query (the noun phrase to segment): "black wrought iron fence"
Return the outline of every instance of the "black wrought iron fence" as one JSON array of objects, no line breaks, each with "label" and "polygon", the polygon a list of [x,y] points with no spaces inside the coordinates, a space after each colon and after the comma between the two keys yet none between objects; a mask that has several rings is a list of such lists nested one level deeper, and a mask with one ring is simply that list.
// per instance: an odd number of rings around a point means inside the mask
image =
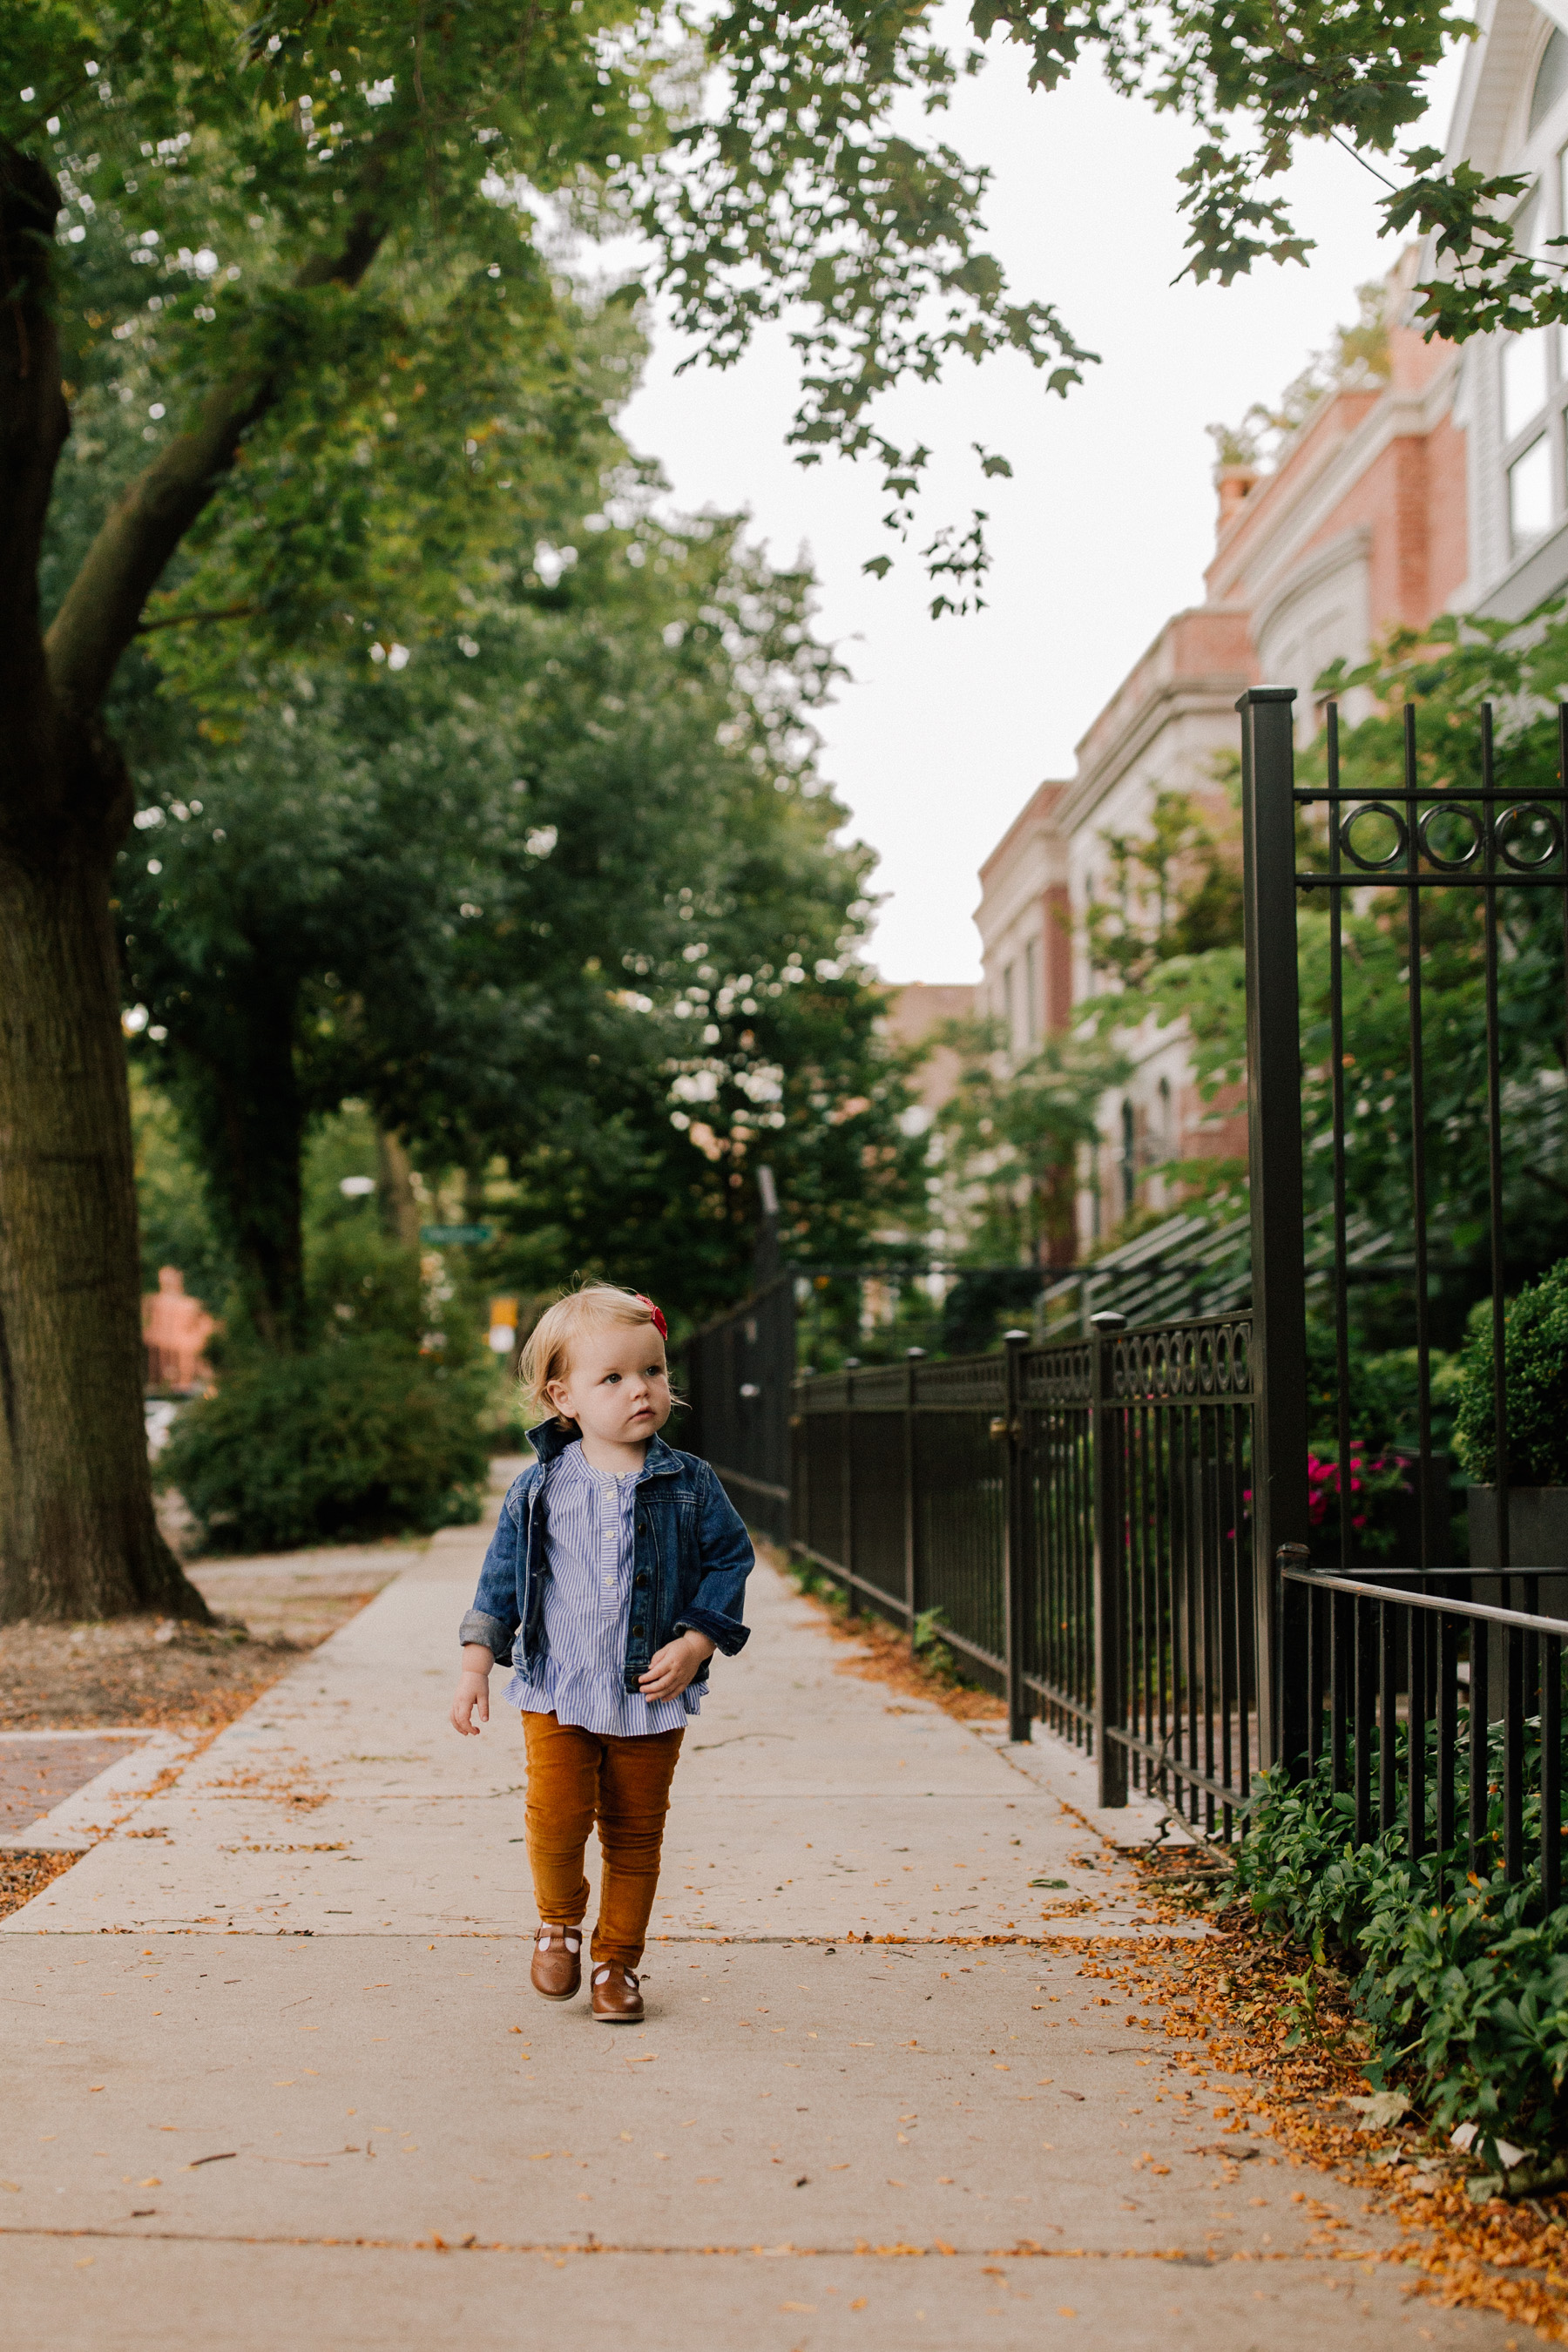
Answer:
[{"label": "black wrought iron fence", "polygon": [[1194,1822],[1227,1834],[1248,1798],[1258,1757],[1251,1543],[1252,1371],[1249,1318],[1235,1315],[1131,1331],[1106,1342],[1098,1433],[1105,1567],[1098,1586],[1100,1709],[1102,1719],[1101,1802],[1124,1802],[1129,1768],[1133,1785],[1154,1790]]},{"label": "black wrought iron fence", "polygon": [[798,1555],[835,1578],[861,1603],[913,1630],[927,1612],[940,1614],[942,1638],[985,1683],[1005,1689],[1015,1663],[1009,1650],[1006,1584],[1010,1570],[1006,1433],[1017,1350],[935,1362],[911,1356],[905,1363],[800,1379],[794,1391],[794,1548]]},{"label": "black wrought iron fence", "polygon": [[689,1414],[680,1423],[676,1442],[703,1456],[715,1468],[731,1498],[748,1523],[781,1544],[790,1539],[790,1470],[789,1395],[796,1370],[794,1279],[784,1273],[766,1283],[742,1307],[699,1331],[688,1345],[684,1368]]},{"label": "black wrought iron fence", "polygon": [[[1560,1134],[1568,983],[1568,708],[1558,712],[1556,773],[1543,773],[1540,744],[1499,755],[1489,707],[1426,747],[1415,707],[1404,709],[1402,773],[1394,789],[1369,789],[1342,765],[1337,709],[1329,707],[1321,778],[1296,774],[1289,689],[1264,688],[1241,698],[1254,1324],[1261,1375],[1255,1479],[1264,1755],[1296,1774],[1318,1769],[1350,1804],[1356,1843],[1390,1836],[1412,1856],[1453,1853],[1476,1874],[1524,1877],[1537,1856],[1548,1904],[1560,1895],[1563,1803],[1561,1558],[1516,1565],[1542,1496],[1510,1479],[1506,1296],[1563,1246],[1533,1205],[1562,1176],[1544,1161]],[[1387,1568],[1354,1565],[1356,1444],[1351,1232],[1367,1192],[1369,1161],[1379,1197],[1408,1225],[1399,1339],[1409,1346],[1413,1541]],[[1434,1312],[1458,1310],[1489,1298],[1491,1486],[1472,1495],[1470,1568],[1452,1570],[1445,1480],[1434,1473]],[[1303,1270],[1304,1140],[1332,1223],[1330,1304],[1335,1369],[1331,1467],[1338,1505],[1331,1540],[1310,1524]],[[1447,1297],[1433,1234],[1447,1231],[1466,1288]],[[1302,908],[1313,910],[1311,1001],[1301,1003]],[[1378,1297],[1386,1348],[1401,1308],[1393,1286]],[[1315,1104],[1312,1134],[1304,1139],[1303,1097]]]},{"label": "black wrought iron fence", "polygon": [[[1471,745],[1452,727],[1426,767],[1407,712],[1401,788],[1372,794],[1344,782],[1331,709],[1323,781],[1296,782],[1290,689],[1260,687],[1242,698],[1250,1304],[1126,1330],[1121,1314],[1091,1315],[1092,1333],[1037,1348],[1016,1331],[1000,1353],[879,1365],[794,1382],[791,1286],[783,1279],[697,1341],[690,1360],[699,1443],[752,1519],[911,1632],[930,1622],[969,1668],[1005,1691],[1015,1737],[1037,1716],[1097,1755],[1101,1801],[1123,1803],[1130,1785],[1158,1791],[1204,1828],[1227,1834],[1245,1813],[1259,1766],[1326,1769],[1362,1840],[1398,1829],[1412,1855],[1466,1847],[1471,1865],[1524,1874],[1535,1851],[1554,1897],[1563,1832],[1562,1670],[1568,1557],[1513,1564],[1541,1496],[1511,1487],[1503,1299],[1527,1273],[1520,1185],[1568,1182],[1540,1162],[1564,1141],[1568,796],[1563,779],[1500,781],[1488,710]],[[1414,1555],[1370,1571],[1356,1558],[1352,1300],[1387,1318],[1404,1284],[1413,1368]],[[1482,1234],[1492,1346],[1491,1487],[1479,1493],[1470,1569],[1453,1570],[1434,1431],[1433,1299],[1480,1264],[1465,1219]],[[1309,1488],[1308,1290],[1312,1226],[1329,1237],[1310,1274],[1330,1304],[1336,1376],[1334,1558],[1317,1558]],[[1308,1019],[1303,1026],[1298,907],[1325,902]],[[1352,1081],[1352,999],[1376,1053]],[[1314,1103],[1313,1152],[1315,1202],[1304,1180],[1303,1097]],[[1440,980],[1442,1042],[1430,1042]]]},{"label": "black wrought iron fence", "polygon": [[1547,1909],[1561,1901],[1563,1837],[1563,1654],[1568,1622],[1540,1613],[1542,1575],[1517,1571],[1506,1582],[1519,1606],[1500,1607],[1461,1594],[1466,1577],[1393,1570],[1360,1579],[1313,1570],[1300,1549],[1286,1547],[1279,1559],[1280,1576],[1306,1603],[1308,1637],[1306,1681],[1318,1700],[1308,1711],[1306,1760],[1310,1768],[1326,1758],[1332,1791],[1352,1798],[1355,1843],[1392,1832],[1408,1856],[1455,1854],[1458,1876],[1523,1878],[1535,1861]]},{"label": "black wrought iron fence", "polygon": [[1155,1791],[1205,1826],[1227,1825],[1247,1800],[1258,1755],[1248,1486],[1252,1392],[1247,1318],[1220,1318],[1129,1331],[1106,1314],[1092,1338],[1036,1349],[1014,1334],[1002,1354],[800,1380],[795,1391],[794,1549],[868,1606],[914,1630],[928,1622],[971,1671],[1005,1694],[1013,1737],[1026,1737],[1031,1716],[1098,1756],[1101,1801],[1125,1803],[1129,1784]]}]

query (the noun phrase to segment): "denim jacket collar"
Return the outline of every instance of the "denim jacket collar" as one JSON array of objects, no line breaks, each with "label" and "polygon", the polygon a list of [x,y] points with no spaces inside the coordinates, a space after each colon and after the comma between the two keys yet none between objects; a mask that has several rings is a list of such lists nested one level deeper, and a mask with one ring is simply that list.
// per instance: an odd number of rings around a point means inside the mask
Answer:
[{"label": "denim jacket collar", "polygon": [[[581,1433],[575,1424],[565,1425],[552,1417],[525,1433],[542,1471],[547,1471],[551,1465]],[[650,1443],[639,1479],[674,1475],[681,1469],[680,1456],[656,1433]]]}]

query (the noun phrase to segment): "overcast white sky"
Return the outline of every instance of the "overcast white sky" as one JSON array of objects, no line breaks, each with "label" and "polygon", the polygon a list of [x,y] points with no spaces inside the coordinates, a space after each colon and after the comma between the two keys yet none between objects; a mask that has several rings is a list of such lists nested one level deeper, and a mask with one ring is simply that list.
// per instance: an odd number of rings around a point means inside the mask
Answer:
[{"label": "overcast white sky", "polygon": [[[824,718],[825,771],[852,811],[851,830],[878,851],[880,908],[873,955],[888,980],[955,982],[978,977],[976,867],[1041,778],[1071,774],[1074,745],[1171,612],[1201,601],[1215,509],[1206,424],[1238,418],[1255,398],[1272,398],[1355,308],[1353,288],[1391,267],[1396,248],[1376,236],[1378,184],[1351,155],[1331,146],[1310,153],[1289,183],[1301,232],[1318,240],[1309,266],[1263,270],[1228,289],[1171,283],[1184,266],[1175,181],[1191,133],[1081,75],[1051,98],[1028,94],[1021,63],[1002,52],[956,101],[943,136],[994,171],[987,218],[1015,288],[1047,299],[1101,362],[1064,403],[1021,362],[994,361],[889,407],[889,430],[915,432],[944,454],[923,520],[964,520],[975,503],[988,508],[994,561],[984,614],[931,622],[919,558],[910,552],[883,583],[862,575],[861,563],[886,544],[874,470],[837,461],[803,472],[784,448],[795,396],[792,356],[779,330],[731,372],[674,373],[683,346],[668,329],[658,336],[647,380],[621,420],[633,445],[662,460],[680,508],[747,508],[776,562],[808,553],[821,582],[819,625],[854,672]],[[969,449],[976,440],[1010,457],[1016,478],[982,486]],[[1440,137],[1454,75],[1448,61],[1429,126]]]}]

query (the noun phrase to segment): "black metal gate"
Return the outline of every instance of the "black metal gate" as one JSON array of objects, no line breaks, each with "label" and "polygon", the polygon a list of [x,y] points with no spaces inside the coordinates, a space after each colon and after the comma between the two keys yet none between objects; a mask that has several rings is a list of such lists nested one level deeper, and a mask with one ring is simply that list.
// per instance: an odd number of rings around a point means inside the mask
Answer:
[{"label": "black metal gate", "polygon": [[[1357,1842],[1399,1828],[1411,1856],[1466,1843],[1471,1870],[1524,1874],[1527,1816],[1539,1796],[1539,1856],[1547,1902],[1558,1899],[1562,1822],[1562,1615],[1563,1557],[1518,1558],[1512,1542],[1505,1330],[1506,1294],[1544,1268],[1521,1244],[1521,1185],[1563,1182],[1542,1160],[1562,1151],[1568,904],[1568,709],[1559,711],[1554,773],[1530,775],[1542,748],[1497,751],[1489,706],[1424,742],[1415,707],[1404,707],[1402,775],[1394,790],[1345,781],[1337,708],[1329,706],[1321,782],[1295,775],[1290,688],[1259,688],[1242,698],[1254,1338],[1259,1388],[1254,1485],[1264,1757],[1300,1773],[1326,1759],[1332,1788],[1352,1797]],[[1410,1546],[1387,1565],[1357,1561],[1352,1496],[1356,1475],[1349,1228],[1366,1192],[1368,1162],[1409,1233],[1406,1304],[1415,1438]],[[1470,1249],[1470,1293],[1490,1303],[1492,1486],[1469,1520],[1490,1556],[1458,1570],[1449,1546],[1447,1480],[1434,1454],[1433,1314],[1446,1300],[1432,1246],[1435,1231]],[[1309,1495],[1308,1304],[1302,1266],[1304,1163],[1328,1196],[1334,1242],[1325,1305],[1334,1363],[1336,1542],[1313,1530]],[[1303,950],[1315,958],[1314,1001],[1303,1008],[1298,985]],[[1381,1008],[1368,971],[1382,958]],[[1317,1107],[1304,1133],[1303,1097]]]},{"label": "black metal gate", "polygon": [[783,1546],[790,1539],[790,1395],[795,1370],[794,1277],[786,1272],[765,1284],[739,1308],[700,1329],[688,1344],[685,1381],[689,1410],[678,1442],[712,1465],[735,1507],[751,1526]]}]

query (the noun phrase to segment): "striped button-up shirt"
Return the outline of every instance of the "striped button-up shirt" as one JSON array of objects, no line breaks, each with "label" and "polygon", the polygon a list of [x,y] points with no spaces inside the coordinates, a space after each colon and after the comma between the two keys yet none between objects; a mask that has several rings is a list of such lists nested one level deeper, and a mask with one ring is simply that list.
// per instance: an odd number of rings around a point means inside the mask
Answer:
[{"label": "striped button-up shirt", "polygon": [[617,1476],[596,1472],[584,1461],[580,1440],[568,1444],[550,1469],[543,1496],[546,1516],[543,1612],[544,1653],[531,1675],[515,1672],[506,1696],[523,1712],[553,1713],[559,1721],[603,1736],[637,1737],[679,1728],[700,1711],[701,1695],[693,1684],[675,1697],[653,1703],[624,1687],[635,1557],[635,1520],[638,1472]]}]

